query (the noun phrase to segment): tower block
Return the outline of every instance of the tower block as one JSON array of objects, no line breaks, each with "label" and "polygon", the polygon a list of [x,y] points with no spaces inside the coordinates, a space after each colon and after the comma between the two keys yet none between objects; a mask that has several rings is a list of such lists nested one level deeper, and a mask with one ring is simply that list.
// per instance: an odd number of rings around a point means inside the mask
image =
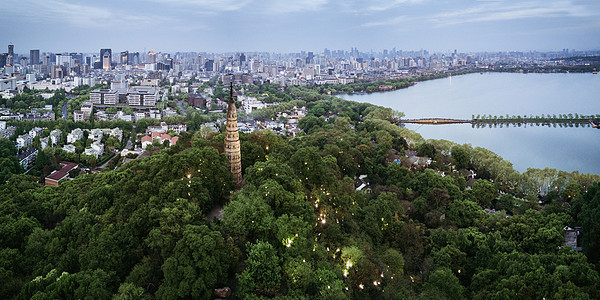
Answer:
[{"label": "tower block", "polygon": [[228,106],[226,125],[225,150],[226,157],[228,158],[229,164],[229,168],[234,177],[235,182],[238,187],[242,184],[241,155],[239,136],[237,121],[237,116],[235,103],[233,99],[233,86],[231,82],[230,89],[230,98]]}]

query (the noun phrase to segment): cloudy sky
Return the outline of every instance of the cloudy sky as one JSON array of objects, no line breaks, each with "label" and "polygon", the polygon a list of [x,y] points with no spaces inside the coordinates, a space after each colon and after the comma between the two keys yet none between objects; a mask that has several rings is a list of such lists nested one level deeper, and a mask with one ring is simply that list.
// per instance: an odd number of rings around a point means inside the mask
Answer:
[{"label": "cloudy sky", "polygon": [[96,52],[101,48],[111,48],[115,51],[147,51],[151,49],[164,52],[187,51],[210,52],[251,51],[296,52],[302,50],[320,52],[325,48],[348,50],[354,46],[363,51],[389,49],[443,51],[457,49],[462,52],[520,50],[560,50],[564,48],[582,50],[600,50],[600,0],[557,1],[553,0],[452,0],[181,0],[3,0],[0,15],[0,51],[5,52],[7,43],[14,43],[16,53],[28,53],[29,49],[57,52]]}]

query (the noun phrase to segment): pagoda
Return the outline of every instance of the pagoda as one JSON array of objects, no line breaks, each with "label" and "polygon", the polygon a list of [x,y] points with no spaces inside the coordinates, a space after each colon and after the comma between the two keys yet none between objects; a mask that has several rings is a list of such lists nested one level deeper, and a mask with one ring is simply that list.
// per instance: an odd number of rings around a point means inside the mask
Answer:
[{"label": "pagoda", "polygon": [[228,105],[226,125],[225,150],[226,157],[228,158],[229,164],[229,168],[234,177],[237,187],[240,187],[242,184],[241,155],[239,135],[237,121],[237,116],[235,103],[233,97],[233,84],[230,82],[230,99]]}]

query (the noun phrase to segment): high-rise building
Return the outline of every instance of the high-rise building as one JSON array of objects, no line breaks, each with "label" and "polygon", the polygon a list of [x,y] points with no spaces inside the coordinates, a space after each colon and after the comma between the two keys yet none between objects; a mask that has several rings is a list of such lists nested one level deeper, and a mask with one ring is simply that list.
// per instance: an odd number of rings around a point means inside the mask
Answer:
[{"label": "high-rise building", "polygon": [[6,61],[6,65],[14,65],[14,45],[10,44],[8,46],[8,55]]},{"label": "high-rise building", "polygon": [[0,53],[0,68],[1,68],[5,66],[7,62],[7,58],[8,54],[6,53]]},{"label": "high-rise building", "polygon": [[51,77],[54,78],[63,78],[65,74],[63,67],[64,66],[56,65],[52,65],[51,68]]},{"label": "high-rise building", "polygon": [[73,64],[81,64],[81,63],[83,59],[83,54],[81,53],[69,53],[69,56],[71,56],[71,61],[72,59]]},{"label": "high-rise building", "polygon": [[306,64],[309,64],[314,63],[314,53],[312,52],[308,52],[308,54],[306,58]]},{"label": "high-rise building", "polygon": [[64,66],[68,66],[67,67],[72,65],[72,57],[66,53],[62,54],[60,54],[56,55],[56,65]]},{"label": "high-rise building", "polygon": [[156,63],[156,54],[152,49],[148,54],[148,62],[149,64],[153,64]]},{"label": "high-rise building", "polygon": [[140,63],[140,56],[139,52],[129,52],[128,57],[128,63],[131,65],[139,65]]},{"label": "high-rise building", "polygon": [[36,50],[30,50],[30,65],[38,65],[40,62],[39,56],[40,54],[40,50],[38,49],[34,49]]},{"label": "high-rise building", "polygon": [[230,99],[228,105],[226,125],[225,150],[226,157],[228,158],[229,164],[229,168],[233,175],[237,188],[242,185],[241,156],[239,134],[237,122],[237,115],[235,103],[233,99],[233,83],[230,83]]},{"label": "high-rise building", "polygon": [[120,64],[123,65],[128,65],[130,64],[129,59],[129,52],[127,51],[122,51],[120,55]]},{"label": "high-rise building", "polygon": [[112,50],[110,49],[101,49],[100,52],[100,56],[102,64],[102,68],[106,70],[110,70],[111,69],[112,57]]},{"label": "high-rise building", "polygon": [[214,60],[210,59],[205,62],[204,67],[206,71],[214,71]]}]

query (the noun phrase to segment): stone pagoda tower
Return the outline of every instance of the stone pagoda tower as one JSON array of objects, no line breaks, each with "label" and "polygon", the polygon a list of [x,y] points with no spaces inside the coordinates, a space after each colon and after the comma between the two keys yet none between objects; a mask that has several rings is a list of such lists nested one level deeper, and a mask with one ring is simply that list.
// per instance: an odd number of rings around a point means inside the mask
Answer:
[{"label": "stone pagoda tower", "polygon": [[233,85],[231,82],[230,87],[230,99],[228,105],[226,125],[225,150],[225,154],[229,161],[229,166],[230,170],[234,176],[234,178],[237,187],[240,187],[242,183],[241,158],[241,154],[239,136],[237,121],[237,116],[235,103],[233,99]]}]

